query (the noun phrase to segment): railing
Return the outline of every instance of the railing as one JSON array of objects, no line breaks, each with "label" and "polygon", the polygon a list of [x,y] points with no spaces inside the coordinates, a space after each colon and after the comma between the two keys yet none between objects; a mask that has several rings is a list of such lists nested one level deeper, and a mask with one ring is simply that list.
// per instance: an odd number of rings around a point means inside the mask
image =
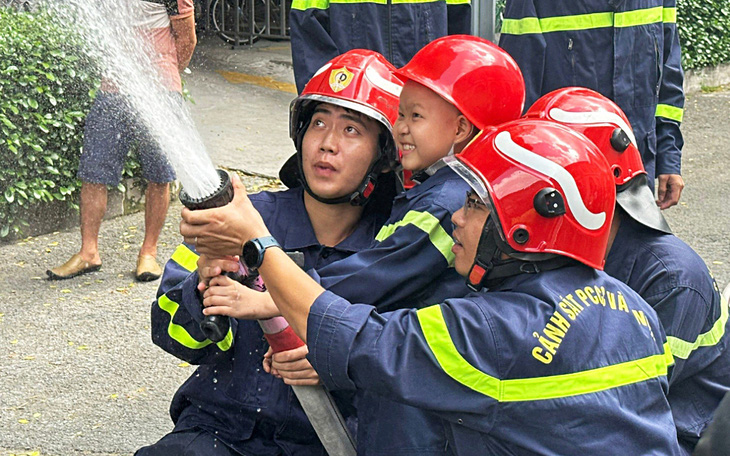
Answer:
[{"label": "railing", "polygon": [[253,44],[258,38],[277,39],[289,39],[288,15],[292,0],[203,0],[201,15],[198,20],[202,19],[206,30],[215,33],[223,40],[234,45],[247,44]]}]

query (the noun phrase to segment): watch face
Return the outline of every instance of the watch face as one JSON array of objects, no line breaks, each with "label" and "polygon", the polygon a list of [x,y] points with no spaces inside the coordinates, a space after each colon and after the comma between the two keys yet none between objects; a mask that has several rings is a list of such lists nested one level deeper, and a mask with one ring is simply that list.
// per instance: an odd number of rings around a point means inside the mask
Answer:
[{"label": "watch face", "polygon": [[243,260],[246,266],[250,268],[259,266],[259,250],[256,244],[251,241],[247,241],[244,245],[242,250]]}]

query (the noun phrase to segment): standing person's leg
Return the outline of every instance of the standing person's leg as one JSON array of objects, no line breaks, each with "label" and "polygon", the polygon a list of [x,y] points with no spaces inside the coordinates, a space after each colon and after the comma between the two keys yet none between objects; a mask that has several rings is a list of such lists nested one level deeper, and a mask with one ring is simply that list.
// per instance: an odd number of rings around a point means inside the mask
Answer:
[{"label": "standing person's leg", "polygon": [[145,192],[145,234],[143,243],[140,252],[140,256],[143,255],[157,256],[157,243],[164,223],[170,200],[169,183],[162,183],[148,182],[147,188]]},{"label": "standing person's leg", "polygon": [[[169,190],[169,183],[175,180],[175,172],[157,142],[146,131],[144,125],[139,125],[137,130],[145,132],[140,144],[139,155],[140,164],[142,165],[143,175],[148,181],[147,188],[145,192],[145,237],[139,253],[135,275],[137,281],[150,281],[158,279],[163,272],[156,259],[158,239],[165,221],[170,199]],[[179,94],[172,94],[175,103],[183,103]]]},{"label": "standing person's leg", "polygon": [[143,243],[139,254],[135,276],[138,281],[147,281],[156,280],[161,274],[162,270],[156,260],[158,239],[165,221],[170,199],[169,192],[169,183],[157,183],[149,181],[145,193],[145,234]]},{"label": "standing person's leg", "polygon": [[80,226],[82,242],[80,250],[61,266],[46,271],[51,280],[66,279],[101,269],[101,261],[98,245],[98,236],[102,220],[107,208],[107,185],[117,185],[121,176],[123,161],[127,150],[128,136],[124,131],[125,124],[122,113],[125,105],[119,96],[101,92],[97,97],[87,117],[84,132],[84,144],[79,163],[78,178],[82,180],[82,187],[80,195]]},{"label": "standing person's leg", "polygon": [[101,264],[98,245],[98,236],[103,217],[107,208],[107,188],[105,184],[98,184],[86,182],[82,182],[82,186],[80,198],[81,234],[82,245],[79,255],[83,260],[92,264]]}]

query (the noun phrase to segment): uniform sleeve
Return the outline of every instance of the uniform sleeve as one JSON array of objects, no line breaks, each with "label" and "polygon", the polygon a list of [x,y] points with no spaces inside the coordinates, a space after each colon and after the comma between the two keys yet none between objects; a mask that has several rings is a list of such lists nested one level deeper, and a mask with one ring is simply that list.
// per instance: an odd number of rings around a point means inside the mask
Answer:
[{"label": "uniform sleeve", "polygon": [[657,146],[656,175],[665,174],[680,174],[681,168],[681,152],[684,141],[679,127],[683,117],[684,100],[683,81],[683,72],[681,64],[681,51],[676,21],[676,0],[665,0],[663,12],[663,29],[664,37],[663,62],[656,115],[656,130]]},{"label": "uniform sleeve", "polygon": [[413,406],[434,412],[446,420],[455,421],[483,432],[490,432],[498,403],[488,385],[484,392],[467,385],[470,378],[485,377],[487,383],[498,383],[496,378],[484,373],[485,360],[480,360],[480,371],[462,356],[453,344],[450,334],[463,334],[463,338],[480,347],[482,353],[499,353],[491,342],[491,332],[485,320],[468,322],[476,315],[460,315],[460,306],[445,304],[432,306],[418,311],[405,309],[390,313],[378,314],[372,306],[353,304],[329,292],[325,292],[315,302],[310,311],[307,330],[309,353],[308,358],[328,389],[362,389]]},{"label": "uniform sleeve", "polygon": [[416,295],[453,265],[454,256],[451,250],[453,246],[451,212],[440,205],[431,205],[424,208],[413,207],[400,221],[382,227],[376,237],[374,246],[319,269],[311,275],[325,288],[353,302],[367,303],[382,309],[403,301]]},{"label": "uniform sleeve", "polygon": [[667,338],[675,363],[670,376],[670,387],[692,376],[697,375],[706,367],[712,363],[725,351],[727,340],[725,329],[728,318],[728,312],[727,303],[723,303],[719,293],[714,293],[711,300],[706,299],[697,291],[690,287],[675,287],[664,297],[653,306],[665,328]]},{"label": "uniform sleeve", "polygon": [[540,24],[534,4],[532,0],[507,0],[505,7],[499,45],[513,57],[521,70],[525,81],[526,89],[526,100],[525,109],[529,108],[542,94],[543,78],[545,67],[546,42],[543,36]]},{"label": "uniform sleeve", "polygon": [[216,362],[226,359],[231,350],[237,325],[236,319],[230,319],[231,327],[226,337],[217,344],[206,338],[199,326],[204,317],[202,302],[197,291],[198,275],[195,269],[198,256],[190,246],[181,243],[165,266],[157,296],[151,310],[151,327],[153,343],[178,358],[193,364],[202,364]]},{"label": "uniform sleeve", "polygon": [[293,0],[290,12],[290,27],[292,58],[296,84],[298,92],[301,93],[304,87],[311,77],[327,62],[342,53],[330,35],[329,14],[329,0]]},{"label": "uniform sleeve", "polygon": [[447,5],[448,33],[450,35],[463,34],[470,35],[472,32],[472,9],[470,0],[446,0]]}]

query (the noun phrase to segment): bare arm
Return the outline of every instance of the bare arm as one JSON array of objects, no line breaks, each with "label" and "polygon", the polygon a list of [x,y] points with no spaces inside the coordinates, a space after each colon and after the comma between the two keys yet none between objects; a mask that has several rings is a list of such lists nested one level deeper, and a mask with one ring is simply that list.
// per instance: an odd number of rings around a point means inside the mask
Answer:
[{"label": "bare arm", "polygon": [[181,72],[187,67],[192,57],[197,41],[195,30],[195,24],[194,15],[190,15],[182,18],[174,17],[171,18],[171,27],[176,49],[178,66],[178,70]]}]

